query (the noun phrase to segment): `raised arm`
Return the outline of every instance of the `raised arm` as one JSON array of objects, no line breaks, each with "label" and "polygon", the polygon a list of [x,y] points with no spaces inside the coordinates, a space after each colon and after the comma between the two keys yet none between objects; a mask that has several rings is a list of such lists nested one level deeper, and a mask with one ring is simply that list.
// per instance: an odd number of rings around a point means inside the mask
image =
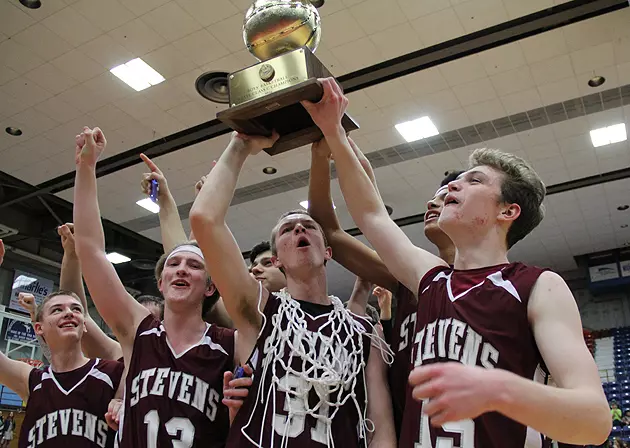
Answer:
[{"label": "raised arm", "polygon": [[[368,399],[367,410],[367,418],[372,421],[374,429],[373,433],[368,434],[368,445],[372,448],[393,448],[397,447],[392,405],[387,376],[387,366],[384,361],[381,352],[376,346],[372,346],[370,352],[366,369],[366,378]],[[380,333],[379,337],[384,337]]]},{"label": "raised arm", "polygon": [[[309,182],[309,213],[322,227],[332,251],[333,259],[359,277],[379,285],[383,285],[394,292],[397,288],[398,282],[389,271],[376,252],[344,231],[341,227],[335,213],[331,195],[330,182],[330,148],[324,139],[313,144],[311,154],[311,166]],[[371,167],[368,161],[364,158],[367,164],[363,166],[374,185],[375,181]]]},{"label": "raised arm", "polygon": [[369,297],[371,292],[372,284],[359,277],[356,277],[353,290],[347,304],[348,309],[355,314],[362,316],[365,316]]},{"label": "raised arm", "polygon": [[76,137],[76,176],[74,192],[74,216],[76,249],[90,294],[100,314],[115,334],[122,347],[126,362],[129,362],[136,330],[140,322],[150,313],[141,305],[126,291],[113,266],[106,257],[104,235],[98,202],[96,176],[95,169],[97,160],[104,150],[106,145],[105,137],[99,128],[92,129],[85,127],[82,134]]},{"label": "raised arm", "polygon": [[98,358],[112,360],[120,359],[123,355],[122,350],[119,343],[108,337],[102,329],[98,326],[89,313],[87,300],[83,283],[81,268],[75,248],[74,226],[71,222],[58,227],[58,233],[61,238],[64,251],[62,262],[60,280],[60,289],[74,292],[80,299],[84,309],[85,315],[85,323],[87,331],[83,336],[81,340],[82,350],[85,355],[90,358]]},{"label": "raised arm", "polygon": [[30,373],[33,367],[23,362],[10,359],[5,354],[0,352],[0,384],[4,385],[19,395],[22,400],[26,402],[29,396],[29,379]]},{"label": "raised arm", "polygon": [[[258,310],[259,285],[250,275],[237,243],[227,225],[225,220],[237,183],[239,174],[248,155],[264,148],[272,146],[274,140],[260,137],[250,137],[237,134],[233,134],[231,141],[212,170],[206,177],[205,182],[190,211],[190,226],[203,252],[207,269],[222,297],[226,308],[239,333],[238,355],[240,359],[247,359],[254,347],[262,324],[261,316]],[[261,307],[266,303],[268,292],[264,289]]]},{"label": "raised arm", "polygon": [[159,207],[159,218],[162,242],[165,253],[170,252],[174,247],[187,241],[187,238],[180,217],[177,205],[168,187],[167,180],[161,171],[155,163],[145,155],[139,155],[151,172],[144,173],[141,184],[141,188],[145,194],[150,195],[151,189],[151,181],[154,180],[158,182],[158,194],[157,199]]},{"label": "raised arm", "polygon": [[339,176],[340,186],[350,213],[356,223],[372,245],[391,273],[410,290],[416,292],[420,281],[426,272],[432,268],[446,263],[434,255],[415,246],[398,226],[390,218],[377,192],[354,152],[341,125],[341,119],[346,109],[348,100],[344,96],[339,86],[333,78],[321,79],[325,92],[319,103],[302,102],[302,103],[323,133],[331,150]]}]

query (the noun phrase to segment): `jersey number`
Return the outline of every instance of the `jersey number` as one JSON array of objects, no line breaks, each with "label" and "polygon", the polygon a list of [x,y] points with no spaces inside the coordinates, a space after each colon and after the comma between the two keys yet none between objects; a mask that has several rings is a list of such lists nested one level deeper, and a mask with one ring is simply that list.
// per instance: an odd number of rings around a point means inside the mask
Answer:
[{"label": "jersey number", "polygon": [[[278,435],[293,438],[300,436],[304,432],[306,416],[303,413],[305,409],[303,401],[293,395],[286,394],[284,410],[288,412],[291,411],[295,413],[290,420],[284,415],[276,413],[274,416],[274,423],[275,431]],[[279,381],[280,391],[288,391],[295,392],[299,395],[308,397],[310,390],[312,386],[303,378],[288,373]],[[328,418],[329,408],[328,404],[322,404],[318,411],[318,415],[322,418],[317,418],[317,422],[315,427],[311,429],[311,440],[323,444],[327,444],[327,429],[323,418]],[[322,397],[324,401],[328,401],[328,396]]]},{"label": "jersey number", "polygon": [[[193,446],[194,440],[195,428],[189,419],[180,417],[173,417],[165,424],[165,428],[169,435],[176,437],[179,435],[178,439],[172,441],[173,448],[189,448]],[[144,418],[144,422],[147,426],[147,448],[157,448],[158,430],[160,422],[159,416],[157,410],[152,410],[147,413]]]},{"label": "jersey number", "polygon": [[450,422],[445,424],[440,428],[433,429],[438,433],[436,439],[436,443],[435,447],[432,444],[429,421],[429,417],[423,413],[422,416],[419,438],[419,442],[415,444],[415,448],[470,448],[474,448],[475,434],[475,425],[473,420],[469,419],[456,422]]}]

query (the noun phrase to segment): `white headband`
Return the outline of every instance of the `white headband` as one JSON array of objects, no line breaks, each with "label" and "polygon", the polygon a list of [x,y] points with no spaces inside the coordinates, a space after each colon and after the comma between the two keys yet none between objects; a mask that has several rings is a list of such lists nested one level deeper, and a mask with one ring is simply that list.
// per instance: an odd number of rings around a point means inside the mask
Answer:
[{"label": "white headband", "polygon": [[188,244],[186,244],[178,247],[171,252],[168,256],[166,260],[167,263],[170,258],[171,258],[177,254],[183,252],[188,252],[193,253],[197,255],[202,259],[205,261],[204,257],[200,248],[196,246]]}]

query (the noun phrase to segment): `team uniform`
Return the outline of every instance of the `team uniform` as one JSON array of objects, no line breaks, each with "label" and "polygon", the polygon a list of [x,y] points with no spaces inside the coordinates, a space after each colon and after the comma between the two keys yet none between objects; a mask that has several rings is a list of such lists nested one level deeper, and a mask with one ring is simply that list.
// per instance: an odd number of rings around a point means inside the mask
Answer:
[{"label": "team uniform", "polygon": [[397,435],[400,435],[407,391],[408,378],[410,371],[410,362],[415,328],[417,305],[417,300],[413,293],[403,285],[399,283],[396,293],[397,302],[393,325],[392,338],[390,342],[394,357],[393,363],[388,370],[388,379],[392,401],[395,426]]},{"label": "team uniform", "polygon": [[207,324],[206,332],[200,341],[180,354],[175,354],[170,345],[163,325],[149,314],[138,326],[126,380],[125,395],[118,439],[120,448],[153,448],[166,447],[191,448],[223,447],[229,430],[228,410],[222,403],[223,372],[234,369],[234,331]]},{"label": "team uniform", "polygon": [[29,374],[29,397],[18,443],[18,448],[53,447],[90,447],[111,448],[114,444],[115,433],[109,429],[104,417],[110,401],[114,396],[120,382],[124,367],[120,362],[90,359],[86,364],[72,371],[60,373],[53,372],[50,366],[42,370],[34,369]]},{"label": "team uniform", "polygon": [[[429,271],[420,282],[416,326],[412,355],[412,367],[441,362],[457,362],[489,368],[500,368],[542,383],[546,382],[546,372],[529,323],[527,310],[530,293],[536,281],[544,270],[519,263],[512,263],[489,267],[462,271],[446,267],[437,267]],[[475,419],[449,423],[440,428],[431,427],[428,417],[421,412],[422,404],[411,397],[412,388],[409,386],[400,442],[400,448],[433,448],[442,444],[463,448],[543,447],[543,436],[534,430],[495,412],[484,414]]]},{"label": "team uniform", "polygon": [[[248,395],[233,423],[226,447],[232,448],[319,447],[328,446],[333,439],[335,447],[354,448],[364,445],[361,428],[366,409],[366,396],[364,370],[368,358],[373,328],[367,319],[352,314],[344,308],[340,301],[335,305],[320,305],[292,299],[287,292],[286,297],[270,294],[263,311],[263,327],[249,362],[254,368],[254,379]],[[309,375],[321,379],[327,377],[337,385],[336,377],[346,378],[340,388],[329,387],[322,381],[307,379]],[[308,347],[315,360],[315,366],[298,353]],[[349,323],[335,336],[337,325],[331,324],[343,316],[339,321]],[[344,377],[344,369],[356,364],[359,368],[348,377]],[[363,349],[353,351],[361,342]],[[381,356],[377,348],[372,356]],[[318,364],[324,358],[331,362]],[[329,371],[321,365],[332,365]],[[301,331],[290,323],[296,322]],[[355,328],[353,332],[347,331],[348,327]],[[292,318],[294,312],[299,318]],[[356,393],[354,401],[351,394]]]}]

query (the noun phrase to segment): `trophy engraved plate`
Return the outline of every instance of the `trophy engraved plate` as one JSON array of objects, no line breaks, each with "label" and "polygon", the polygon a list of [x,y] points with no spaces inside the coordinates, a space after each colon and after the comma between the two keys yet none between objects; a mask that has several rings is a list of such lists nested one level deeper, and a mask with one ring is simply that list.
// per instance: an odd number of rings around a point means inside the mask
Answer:
[{"label": "trophy engraved plate", "polygon": [[[323,90],[317,79],[332,76],[325,66],[313,55],[321,36],[319,13],[309,0],[256,0],[247,12],[243,27],[243,36],[249,51],[261,62],[228,75],[229,108],[218,113],[216,117],[236,131],[252,135],[271,135],[274,129],[281,135],[273,147],[266,150],[272,156],[322,139],[322,134],[299,101],[306,100],[317,102],[322,98]],[[346,114],[341,121],[345,131],[358,130],[358,124]]]}]

